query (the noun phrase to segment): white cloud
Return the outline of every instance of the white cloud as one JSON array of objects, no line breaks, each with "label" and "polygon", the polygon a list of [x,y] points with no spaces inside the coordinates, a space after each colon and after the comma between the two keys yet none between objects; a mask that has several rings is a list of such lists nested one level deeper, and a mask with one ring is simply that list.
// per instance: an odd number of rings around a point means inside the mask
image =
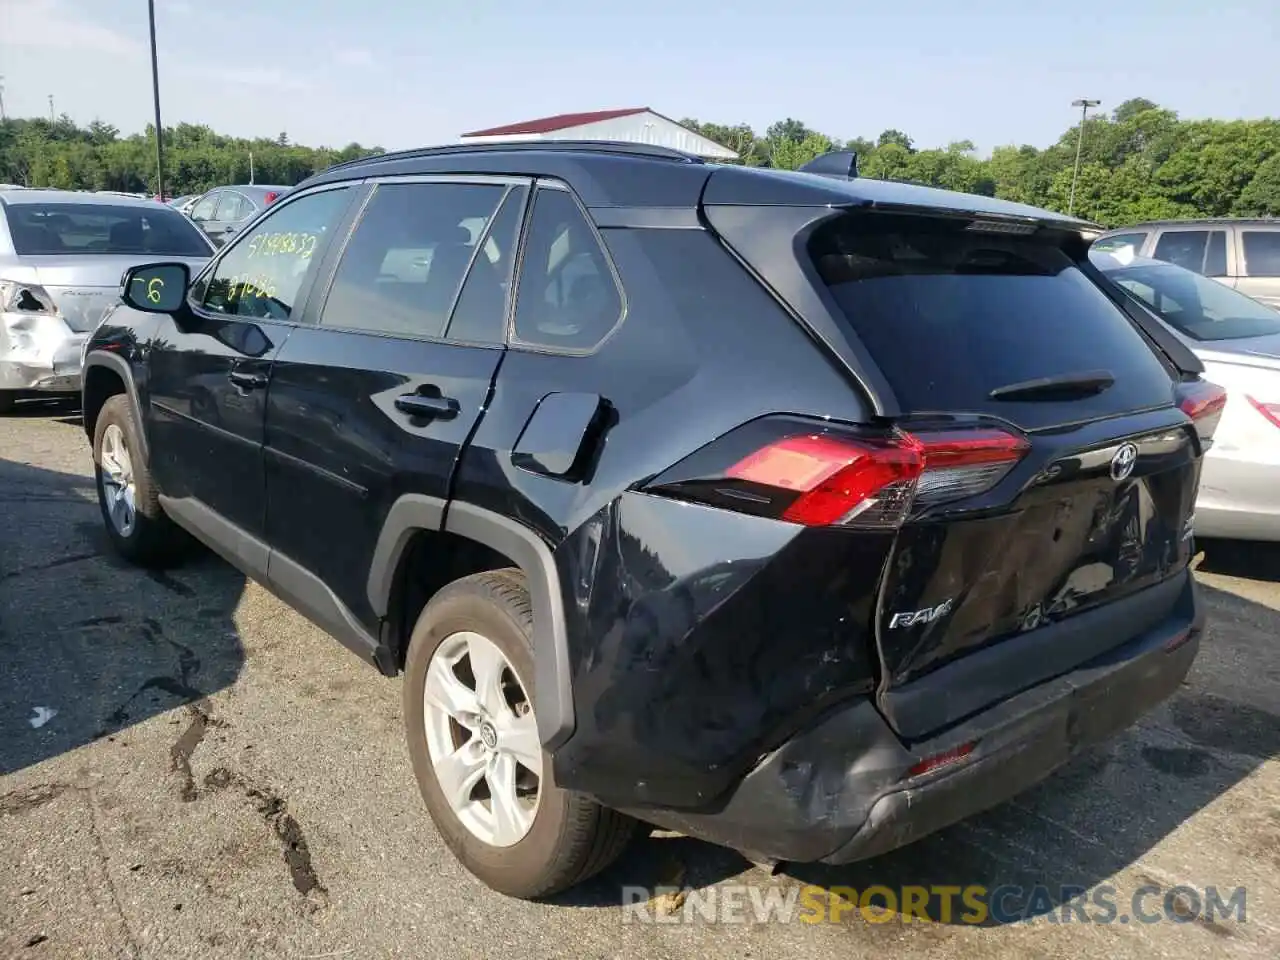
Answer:
[{"label": "white cloud", "polygon": [[374,57],[372,52],[368,49],[356,47],[344,47],[335,54],[334,59],[338,64],[351,67],[371,67],[374,63]]},{"label": "white cloud", "polygon": [[163,5],[166,10],[173,13],[184,16],[189,15],[195,12],[194,6],[186,0],[165,0]]},{"label": "white cloud", "polygon": [[86,51],[132,57],[144,54],[146,49],[142,42],[109,27],[89,20],[69,9],[59,0],[23,0],[17,3],[0,3],[0,37],[5,46]]},{"label": "white cloud", "polygon": [[247,66],[222,68],[212,67],[202,67],[190,68],[188,72],[195,73],[213,82],[253,88],[280,91],[298,91],[310,89],[312,84],[308,81],[283,69],[277,68]]}]

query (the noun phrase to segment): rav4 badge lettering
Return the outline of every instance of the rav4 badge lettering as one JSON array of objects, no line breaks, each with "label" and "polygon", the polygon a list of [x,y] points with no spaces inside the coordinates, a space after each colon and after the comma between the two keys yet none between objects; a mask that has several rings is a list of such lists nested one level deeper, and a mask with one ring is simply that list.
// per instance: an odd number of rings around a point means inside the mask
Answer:
[{"label": "rav4 badge lettering", "polygon": [[890,629],[928,624],[933,622],[949,613],[953,605],[954,600],[950,598],[936,606],[908,612],[901,612],[893,614],[889,625]]}]

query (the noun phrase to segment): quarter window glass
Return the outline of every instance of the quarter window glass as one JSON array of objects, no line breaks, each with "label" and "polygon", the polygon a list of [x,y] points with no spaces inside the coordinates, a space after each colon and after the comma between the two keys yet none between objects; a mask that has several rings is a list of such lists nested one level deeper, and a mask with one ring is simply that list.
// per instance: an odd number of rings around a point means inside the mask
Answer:
[{"label": "quarter window glass", "polygon": [[622,299],[605,253],[573,196],[564,190],[542,189],[536,196],[522,264],[515,315],[515,336],[521,343],[563,350],[589,350],[603,340],[618,323],[622,310]]},{"label": "quarter window glass", "polygon": [[212,220],[221,194],[215,193],[207,195],[196,203],[192,209],[190,215],[191,219],[197,221],[205,221]]},{"label": "quarter window glass", "polygon": [[291,316],[298,293],[309,272],[315,269],[327,235],[343,211],[349,195],[346,187],[302,197],[278,209],[257,223],[253,231],[242,236],[219,261],[203,290],[196,291],[206,309],[216,312],[254,318],[287,320]]},{"label": "quarter window glass", "polygon": [[1253,277],[1280,277],[1280,231],[1254,231],[1244,230],[1242,234],[1246,275]]},{"label": "quarter window glass", "polygon": [[1162,234],[1155,248],[1154,255],[1156,259],[1167,261],[1199,273],[1203,272],[1206,248],[1209,235],[1209,231],[1169,231]]},{"label": "quarter window glass", "polygon": [[407,336],[441,337],[455,299],[485,231],[506,191],[498,184],[409,183],[380,185],[368,204],[340,262],[320,319],[321,325]]},{"label": "quarter window glass", "polygon": [[1129,248],[1134,255],[1138,254],[1146,238],[1146,233],[1138,232],[1101,238],[1092,245],[1092,249],[1102,252],[1113,253]]},{"label": "quarter window glass", "polygon": [[477,343],[502,343],[505,339],[505,328],[514,257],[527,191],[524,187],[510,189],[482,244],[480,254],[475,257],[448,326],[447,337],[452,340]]}]

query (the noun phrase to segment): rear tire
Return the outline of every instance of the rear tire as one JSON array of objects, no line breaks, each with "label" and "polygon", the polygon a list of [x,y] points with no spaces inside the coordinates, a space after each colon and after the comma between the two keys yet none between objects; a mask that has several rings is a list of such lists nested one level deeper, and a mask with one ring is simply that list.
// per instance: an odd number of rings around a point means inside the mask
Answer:
[{"label": "rear tire", "polygon": [[96,482],[100,507],[108,536],[118,553],[139,566],[159,568],[174,564],[182,558],[191,541],[166,515],[158,502],[158,493],[145,458],[137,424],[126,396],[120,393],[109,398],[100,410],[95,427],[93,449]]},{"label": "rear tire", "polygon": [[[414,772],[429,811],[447,846],[469,871],[488,886],[506,895],[529,899],[549,896],[583,881],[614,862],[634,836],[638,825],[633,819],[552,784],[550,761],[537,741],[533,686],[532,613],[524,576],[519,570],[509,569],[468,576],[445,587],[426,605],[414,629],[407,654],[403,692],[407,741]],[[518,813],[499,815],[500,804],[493,799],[506,781],[512,785]],[[502,774],[506,744],[524,759],[509,766],[516,774]],[[490,709],[484,690],[498,690],[497,707]],[[520,823],[516,829],[501,830],[502,820]],[[452,785],[447,795],[438,770]],[[439,704],[446,699],[455,709],[444,710]],[[498,684],[485,683],[485,677],[498,677]],[[432,704],[426,704],[430,676]],[[536,800],[529,792],[536,779]]]}]

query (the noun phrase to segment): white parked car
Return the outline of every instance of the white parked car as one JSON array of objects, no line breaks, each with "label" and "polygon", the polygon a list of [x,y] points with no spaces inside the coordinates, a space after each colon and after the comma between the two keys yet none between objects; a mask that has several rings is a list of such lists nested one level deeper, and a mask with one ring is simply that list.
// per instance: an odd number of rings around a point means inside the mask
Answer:
[{"label": "white parked car", "polygon": [[25,394],[77,394],[81,385],[81,348],[86,335],[94,329],[108,307],[117,302],[122,274],[130,267],[159,260],[182,261],[198,271],[214,250],[201,230],[172,208],[154,201],[80,192],[18,189],[0,191],[0,413],[6,412]]},{"label": "white parked car", "polygon": [[1089,256],[1094,264],[1150,310],[1203,361],[1206,378],[1227,390],[1227,402],[1210,448],[1204,458],[1193,529],[1199,536],[1280,541],[1280,312],[1212,279],[1165,261],[1135,257],[1131,250],[1112,253],[1092,249]]}]

